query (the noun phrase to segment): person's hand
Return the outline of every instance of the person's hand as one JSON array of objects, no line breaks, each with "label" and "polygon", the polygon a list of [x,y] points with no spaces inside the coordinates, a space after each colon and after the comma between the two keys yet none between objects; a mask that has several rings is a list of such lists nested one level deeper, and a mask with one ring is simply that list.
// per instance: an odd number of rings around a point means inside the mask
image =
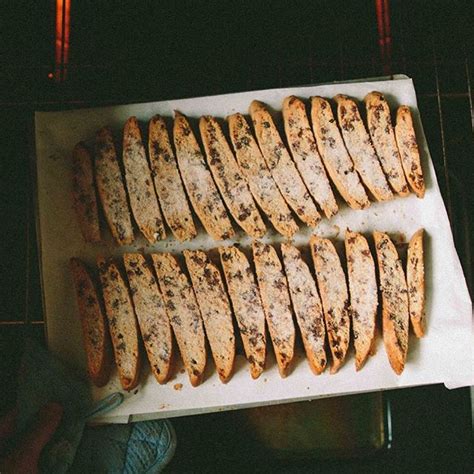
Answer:
[{"label": "person's hand", "polygon": [[15,426],[18,413],[16,408],[7,413],[0,421],[0,453],[2,457],[0,459],[0,473],[3,474],[13,473],[17,474],[29,474],[38,472],[38,464],[39,458],[44,447],[49,441],[59,425],[63,412],[62,406],[57,403],[48,403],[39,410],[35,420],[29,430],[21,440],[7,453],[2,453],[6,443],[15,432]]}]

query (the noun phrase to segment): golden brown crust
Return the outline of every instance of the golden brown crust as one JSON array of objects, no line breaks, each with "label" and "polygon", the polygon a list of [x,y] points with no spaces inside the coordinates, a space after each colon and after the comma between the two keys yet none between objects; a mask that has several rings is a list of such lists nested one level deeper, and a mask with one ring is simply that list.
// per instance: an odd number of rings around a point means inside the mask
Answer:
[{"label": "golden brown crust", "polygon": [[83,341],[87,357],[88,371],[90,377],[95,385],[99,387],[104,386],[108,382],[112,366],[112,351],[109,333],[107,323],[102,308],[99,295],[87,269],[83,263],[77,258],[70,258],[70,269],[73,277],[83,336]]},{"label": "golden brown crust", "polygon": [[222,281],[221,275],[216,266],[212,264],[204,252],[197,250],[184,250],[183,252],[201,313],[210,347],[219,377],[223,383],[228,381],[232,373],[235,355],[235,341],[230,303]]},{"label": "golden brown crust", "polygon": [[224,240],[234,236],[234,231],[226,209],[208,168],[198,143],[185,116],[176,111],[175,115],[173,133],[179,170],[192,205],[195,211],[207,232],[213,239]]},{"label": "golden brown crust", "polygon": [[366,239],[359,233],[346,230],[345,245],[347,264],[350,295],[350,308],[356,356],[356,370],[360,370],[364,364],[374,345],[376,324],[376,318],[378,303],[378,298],[377,283],[375,271],[375,264]]},{"label": "golden brown crust", "polygon": [[200,312],[194,292],[188,278],[181,269],[175,257],[168,253],[151,254],[168,315],[176,338],[183,362],[187,371],[191,384],[195,387],[201,383],[206,365],[206,351],[204,331]]},{"label": "golden brown crust", "polygon": [[162,211],[166,220],[173,234],[179,241],[190,240],[194,238],[197,234],[190,208],[179,173],[175,156],[171,144],[165,121],[161,116],[156,115],[149,121],[149,136],[148,147],[152,174]]},{"label": "golden brown crust", "polygon": [[252,195],[223,133],[219,124],[215,118],[210,116],[203,116],[200,120],[199,125],[201,136],[207,156],[207,162],[215,181],[226,204],[230,212],[236,221],[245,232],[252,237],[262,237],[266,232],[266,228],[254,201]]},{"label": "golden brown crust", "polygon": [[259,206],[268,217],[275,228],[279,233],[286,237],[291,237],[299,229],[292,216],[291,212],[281,194],[273,178],[253,136],[250,128],[246,120],[242,114],[233,114],[227,118],[229,126],[229,131],[235,154],[241,170],[248,182],[250,190]]},{"label": "golden brown crust", "polygon": [[381,93],[375,91],[368,94],[364,99],[366,105],[368,128],[370,135],[383,169],[392,188],[395,192],[402,196],[408,196],[409,190],[404,174],[392,124],[390,108],[385,98]]},{"label": "golden brown crust", "polygon": [[88,149],[83,142],[79,142],[74,148],[72,154],[72,162],[73,180],[72,185],[74,204],[78,220],[83,237],[86,242],[98,242],[101,240],[96,192],[94,184],[94,175],[92,158]]},{"label": "golden brown crust", "polygon": [[304,183],[283,142],[270,114],[265,105],[261,102],[254,100],[251,104],[249,109],[258,143],[270,171],[281,193],[288,204],[303,222],[310,226],[315,227],[319,222],[321,217]]},{"label": "golden brown crust", "polygon": [[117,366],[120,380],[123,389],[129,391],[135,388],[139,382],[141,359],[139,347],[138,327],[133,306],[128,289],[117,266],[111,261],[107,261],[102,257],[97,257],[97,264],[99,271],[104,302]]},{"label": "golden brown crust", "polygon": [[313,132],[310,126],[304,102],[293,95],[284,99],[282,111],[286,136],[294,160],[304,182],[308,190],[324,212],[328,219],[338,212],[338,207],[328,178],[319,154]]},{"label": "golden brown crust", "polygon": [[108,128],[102,128],[96,133],[95,154],[95,173],[97,190],[101,201],[105,216],[112,234],[114,238],[119,245],[128,245],[132,243],[134,239],[131,217],[124,184],[121,171],[118,162],[115,147],[111,130]]},{"label": "golden brown crust", "polygon": [[425,288],[424,265],[424,248],[423,243],[424,229],[419,229],[412,237],[409,243],[407,259],[407,280],[408,294],[410,318],[415,335],[420,338],[424,336],[426,323],[425,318]]},{"label": "golden brown crust", "polygon": [[350,337],[350,326],[349,303],[348,293],[345,275],[343,271],[339,257],[331,241],[314,235],[310,238],[310,246],[317,277],[318,285],[323,306],[329,343],[333,359],[333,363],[330,371],[332,374],[337,372],[342,365],[346,356],[349,345]]},{"label": "golden brown crust", "polygon": [[423,198],[425,193],[425,185],[418,146],[411,113],[409,107],[403,105],[398,108],[396,120],[395,132],[397,144],[406,178],[411,188],[419,198]]},{"label": "golden brown crust", "polygon": [[152,178],[144,147],[138,122],[136,118],[132,116],[126,122],[123,133],[123,161],[125,173],[125,178],[132,212],[138,227],[147,240],[151,243],[155,243],[157,240],[164,239],[166,235],[164,224],[154,187]]},{"label": "golden brown crust", "polygon": [[124,254],[123,260],[136,315],[152,373],[161,385],[169,379],[172,356],[172,336],[171,329],[163,300],[154,276],[142,255],[137,253]]},{"label": "golden brown crust", "polygon": [[247,360],[250,364],[250,371],[253,379],[259,378],[265,367],[266,349],[265,318],[259,291],[254,274],[245,255],[235,247],[220,247],[219,251],[221,262],[223,268],[229,294],[240,331]]},{"label": "golden brown crust", "polygon": [[386,233],[375,231],[373,232],[377,256],[382,297],[383,337],[386,350],[390,364],[395,372],[399,375],[403,372],[406,360],[408,345],[409,312],[408,305],[408,294],[404,271],[396,249],[393,243]]},{"label": "golden brown crust", "polygon": [[359,112],[356,102],[344,95],[339,94],[334,99],[337,103],[337,112],[338,122],[344,142],[356,169],[365,185],[378,201],[384,201],[393,199],[393,194],[382,169],[380,162]]},{"label": "golden brown crust", "polygon": [[324,313],[314,279],[306,263],[304,262],[298,249],[291,244],[284,242],[281,246],[283,260],[293,307],[300,330],[305,350],[311,370],[316,374],[320,374],[324,371],[326,364],[325,340],[326,330],[325,332]]},{"label": "golden brown crust", "polygon": [[369,200],[352,161],[346,149],[341,135],[333,115],[331,107],[328,101],[321,97],[311,97],[311,114],[313,130],[317,142],[317,146],[329,175],[332,181],[341,195],[351,208],[356,209],[362,209],[367,208],[370,204]]},{"label": "golden brown crust", "polygon": [[290,295],[289,294],[287,281],[279,258],[275,250],[272,246],[257,241],[253,241],[253,253],[254,261],[261,298],[274,350],[278,365],[279,371],[281,377],[286,377],[289,368],[294,356],[295,330],[292,316]]}]

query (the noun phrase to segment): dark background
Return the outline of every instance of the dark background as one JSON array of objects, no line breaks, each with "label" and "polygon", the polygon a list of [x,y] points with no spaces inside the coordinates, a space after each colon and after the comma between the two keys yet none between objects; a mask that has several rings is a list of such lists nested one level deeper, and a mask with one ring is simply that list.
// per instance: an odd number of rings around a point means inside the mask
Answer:
[{"label": "dark background", "polygon": [[[474,169],[472,81],[474,31],[471,1],[389,1],[391,54],[380,49],[375,1],[209,2],[72,1],[69,64],[55,65],[55,1],[34,1],[1,2],[0,7],[0,203],[2,230],[0,330],[0,413],[14,402],[16,370],[25,333],[42,339],[42,315],[34,224],[32,161],[32,111],[177,98],[404,73],[414,79],[422,119],[439,181],[450,215],[458,251],[470,284],[472,272],[472,232]],[[224,414],[176,420],[175,424],[181,444],[169,471],[264,471],[272,468],[297,471],[433,471],[472,472],[472,435],[469,390],[446,391],[441,385],[387,392],[383,396],[385,406],[390,402],[393,425],[393,444],[356,460],[336,460],[344,453],[335,453],[332,460],[277,460],[262,449],[261,456],[251,457],[236,433],[242,418]],[[340,420],[333,421],[344,426],[343,411]]]}]

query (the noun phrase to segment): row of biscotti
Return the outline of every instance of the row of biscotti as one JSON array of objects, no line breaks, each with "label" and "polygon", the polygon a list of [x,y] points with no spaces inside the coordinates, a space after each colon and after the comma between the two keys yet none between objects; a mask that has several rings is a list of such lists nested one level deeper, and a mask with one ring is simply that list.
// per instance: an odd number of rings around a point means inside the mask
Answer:
[{"label": "row of biscotti", "polygon": [[408,183],[419,197],[423,197],[425,188],[417,143],[409,107],[401,106],[397,112],[396,126],[392,127],[389,105],[381,94],[374,91],[366,97],[368,133],[355,101],[341,95],[337,95],[337,122],[334,117],[330,103],[321,97],[312,97],[310,120],[304,102],[293,96],[284,99],[282,110],[287,147],[265,105],[255,100],[250,106],[253,131],[242,114],[234,114],[227,118],[231,147],[218,121],[210,116],[201,117],[199,125],[204,154],[185,116],[176,112],[171,140],[164,118],[158,116],[152,117],[149,127],[147,155],[137,120],[132,116],[124,126],[122,160],[118,159],[111,131],[105,127],[96,134],[94,158],[82,142],[73,151],[73,187],[75,204],[82,232],[87,241],[100,241],[100,231],[95,183],[106,218],[115,240],[120,244],[129,244],[134,240],[133,219],[147,240],[152,243],[165,237],[165,220],[177,240],[188,240],[197,236],[189,202],[210,236],[218,240],[232,237],[234,233],[230,215],[249,236],[260,238],[267,232],[259,208],[266,214],[276,230],[284,236],[290,237],[299,229],[292,212],[303,222],[314,228],[321,218],[318,208],[329,218],[338,212],[338,207],[330,181],[352,209],[366,208],[370,203],[366,189],[379,201],[392,199],[395,193],[404,196],[409,193]]},{"label": "row of biscotti", "polygon": [[[274,247],[257,242],[253,244],[253,261],[256,272],[256,279],[246,256],[235,247],[221,247],[219,251],[227,292],[219,270],[202,251],[183,251],[190,280],[171,254],[152,254],[157,280],[142,254],[127,254],[123,257],[128,286],[116,263],[98,260],[102,292],[108,324],[102,312],[100,299],[84,266],[76,259],[71,260],[89,364],[89,372],[94,382],[101,385],[107,382],[110,369],[109,328],[122,385],[126,389],[132,389],[138,382],[140,362],[139,339],[140,332],[149,360],[151,369],[159,383],[165,383],[170,375],[173,331],[192,385],[200,384],[206,363],[206,333],[218,374],[224,383],[232,374],[235,351],[235,341],[231,307],[236,318],[252,377],[256,378],[264,371],[266,355],[266,321],[281,376],[287,375],[294,356],[295,333],[294,314],[301,334],[310,367],[317,375],[324,371],[326,364],[326,333],[333,361],[331,373],[337,372],[346,357],[352,332],[358,371],[374,347],[378,298],[375,264],[367,241],[361,234],[347,231],[345,242],[349,287],[338,255],[331,241],[313,236],[310,242],[316,277],[315,281],[299,250],[289,242],[281,245],[282,262]],[[375,232],[374,237],[379,270],[380,289],[382,294],[383,338],[390,363],[397,374],[403,372],[408,346],[409,318],[417,337],[424,334],[424,289],[423,234],[419,230],[409,244],[406,277],[395,247],[386,233]]]}]

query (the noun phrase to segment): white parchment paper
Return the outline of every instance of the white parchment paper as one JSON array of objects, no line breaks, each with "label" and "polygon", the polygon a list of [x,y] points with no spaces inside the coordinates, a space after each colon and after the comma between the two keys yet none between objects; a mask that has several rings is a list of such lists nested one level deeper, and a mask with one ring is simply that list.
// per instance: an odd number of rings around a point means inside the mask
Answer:
[{"label": "white parchment paper", "polygon": [[[320,376],[313,375],[302,354],[297,360],[293,372],[285,380],[279,377],[275,361],[269,356],[266,370],[258,380],[251,380],[244,356],[237,356],[234,376],[225,386],[219,380],[210,361],[203,384],[196,388],[191,387],[186,374],[177,368],[175,377],[167,385],[159,386],[145,366],[141,383],[112,414],[104,417],[104,421],[125,422],[133,415],[133,420],[167,417],[310,399],[326,396],[445,382],[450,387],[472,384],[473,368],[472,305],[455,247],[445,207],[441,196],[418,112],[415,90],[411,79],[403,77],[396,79],[267,90],[199,98],[59,112],[36,112],[36,137],[39,234],[45,318],[47,323],[47,336],[50,349],[72,367],[84,371],[85,359],[72,281],[68,269],[68,259],[74,255],[93,265],[98,254],[119,256],[127,251],[179,251],[185,248],[208,249],[238,241],[245,249],[251,240],[239,233],[236,239],[225,242],[215,242],[202,232],[191,242],[181,244],[171,238],[152,246],[139,239],[134,247],[116,248],[108,235],[105,243],[91,245],[83,242],[73,209],[71,195],[71,150],[77,141],[91,139],[98,128],[108,124],[120,137],[124,122],[131,114],[146,123],[156,112],[171,118],[175,109],[195,118],[207,113],[222,118],[234,112],[246,113],[252,99],[262,100],[278,112],[285,97],[292,94],[305,98],[315,95],[331,98],[340,92],[361,100],[369,91],[378,90],[385,94],[392,107],[402,104],[409,105],[413,110],[427,187],[425,198],[421,200],[412,195],[386,203],[373,203],[369,209],[355,212],[342,203],[339,212],[331,221],[324,220],[314,232],[342,241],[345,227],[368,234],[376,229],[394,233],[407,239],[421,226],[426,229],[426,290],[427,334],[421,341],[410,335],[408,360],[403,374],[399,377],[391,370],[379,335],[376,355],[369,359],[362,371],[356,373],[352,352],[340,372],[331,376],[328,370]],[[98,399],[121,388],[115,373],[110,383],[102,389],[92,388],[94,398]],[[298,245],[304,245],[313,231],[304,225],[293,241]],[[278,243],[282,238],[270,230],[264,241]]]}]

